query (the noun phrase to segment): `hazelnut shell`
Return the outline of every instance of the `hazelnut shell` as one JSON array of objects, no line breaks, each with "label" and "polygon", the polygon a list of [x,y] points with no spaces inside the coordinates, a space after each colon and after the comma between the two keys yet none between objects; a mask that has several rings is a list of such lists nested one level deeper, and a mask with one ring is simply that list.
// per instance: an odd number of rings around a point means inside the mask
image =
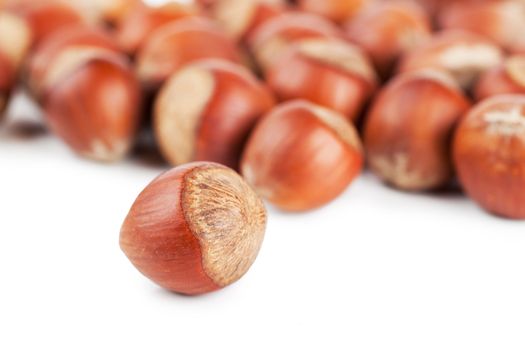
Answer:
[{"label": "hazelnut shell", "polygon": [[259,198],[240,176],[230,169],[213,163],[192,163],[173,169],[158,177],[139,195],[123,224],[120,236],[120,246],[129,259],[141,273],[162,287],[175,292],[191,295],[200,294],[214,291],[233,283],[242,277],[254,262],[260,249],[264,236],[266,221],[266,211],[262,202]]}]

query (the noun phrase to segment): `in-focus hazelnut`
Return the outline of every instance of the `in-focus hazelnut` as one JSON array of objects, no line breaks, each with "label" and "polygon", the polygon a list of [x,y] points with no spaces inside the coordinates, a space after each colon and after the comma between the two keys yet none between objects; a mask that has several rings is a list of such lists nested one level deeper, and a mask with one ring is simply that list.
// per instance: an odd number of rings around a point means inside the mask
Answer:
[{"label": "in-focus hazelnut", "polygon": [[439,26],[444,29],[457,29],[466,30],[477,33],[491,39],[496,43],[505,48],[511,50],[515,47],[525,44],[525,38],[523,34],[525,31],[525,2],[513,0],[504,0],[500,1],[479,1],[474,4],[467,2],[456,1],[448,6],[443,7],[438,18]]},{"label": "in-focus hazelnut", "polygon": [[430,68],[445,70],[452,74],[459,83],[465,89],[470,90],[479,78],[481,74],[494,67],[499,65],[504,59],[504,53],[497,45],[482,37],[476,34],[462,31],[444,31],[436,35],[427,43],[405,55],[400,64],[399,72],[404,72]]},{"label": "in-focus hazelnut", "polygon": [[374,102],[366,119],[364,134],[364,142],[369,164],[373,172],[388,184],[400,189],[410,191],[432,190],[447,185],[454,173],[450,153],[450,144],[454,129],[461,117],[468,111],[470,104],[453,78],[446,73],[438,70],[423,70],[399,76],[389,83],[380,93]]},{"label": "in-focus hazelnut", "polygon": [[155,30],[171,22],[184,18],[197,16],[201,13],[196,5],[171,2],[162,6],[156,7],[141,6],[137,7],[127,15],[116,29],[116,37],[123,50],[129,54],[133,55],[142,47],[144,43]]},{"label": "in-focus hazelnut", "polygon": [[323,1],[315,0],[297,0],[297,4],[301,10],[318,14],[328,18],[329,19],[336,22],[342,22],[350,18],[351,18],[367,5],[373,2],[373,0],[321,0]]},{"label": "in-focus hazelnut", "polygon": [[468,195],[489,212],[505,217],[516,219],[525,219],[525,95],[499,95],[487,99],[475,106],[461,122],[455,136],[454,143],[454,158],[460,181]]},{"label": "in-focus hazelnut", "polygon": [[120,238],[120,246],[129,259],[140,272],[157,284],[171,291],[191,295],[200,294],[214,291],[234,283],[244,275],[255,261],[263,241],[266,224],[266,211],[261,200],[237,173],[230,169],[214,163],[192,163],[171,170],[154,180],[139,196],[133,205],[122,227]]},{"label": "in-focus hazelnut", "polygon": [[156,100],[153,124],[158,144],[166,159],[175,166],[192,161],[214,161],[238,170],[240,156],[249,135],[260,117],[273,107],[274,101],[270,92],[244,67],[226,61],[214,59],[199,61],[187,66],[172,76],[162,88]]},{"label": "in-focus hazelnut", "polygon": [[109,55],[105,53],[101,55],[75,56],[72,51],[72,55],[63,55],[60,59],[54,61],[45,78],[45,86],[42,100],[46,118],[51,130],[65,141],[74,151],[82,156],[95,160],[108,162],[120,159],[126,155],[134,141],[135,136],[139,123],[139,115],[141,99],[140,94],[140,87],[131,69],[124,58],[117,55]]},{"label": "in-focus hazelnut", "polygon": [[303,39],[312,38],[340,38],[343,36],[341,31],[336,25],[321,17],[311,14],[291,12],[282,14],[267,21],[259,27],[249,39],[248,45],[257,63],[263,71],[269,69],[290,47],[295,42]]},{"label": "in-focus hazelnut", "polygon": [[281,209],[291,211],[303,211],[313,209],[328,203],[341,194],[360,173],[363,163],[362,147],[356,128],[341,115],[333,111],[306,101],[291,101],[278,106],[259,123],[249,140],[242,158],[241,169],[243,175],[259,194]]},{"label": "in-focus hazelnut", "polygon": [[357,121],[363,108],[375,91],[377,84],[377,76],[370,61],[358,47],[344,41],[333,39],[306,39],[295,43],[267,72],[266,77],[268,84],[280,100],[305,99],[342,113],[351,121]]},{"label": "in-focus hazelnut", "polygon": [[152,33],[148,41],[138,53],[136,68],[139,79],[147,89],[156,90],[172,74],[185,65],[200,59],[213,58],[223,59],[238,63],[242,61],[241,56],[234,42],[229,38],[211,21],[200,18],[190,18],[180,20],[161,27]]},{"label": "in-focus hazelnut", "polygon": [[245,40],[262,24],[268,20],[280,14],[285,10],[286,0],[217,0],[212,7],[212,15],[229,35],[238,40]]},{"label": "in-focus hazelnut", "polygon": [[525,94],[525,55],[515,56],[507,58],[503,64],[488,71],[482,76],[476,86],[475,95],[477,100],[481,100],[491,96],[505,94]]},{"label": "in-focus hazelnut", "polygon": [[417,47],[429,39],[431,35],[431,24],[426,12],[414,2],[406,1],[379,2],[364,9],[345,25],[345,29],[348,39],[362,48],[372,60],[381,76],[386,79],[392,71],[401,55]]}]

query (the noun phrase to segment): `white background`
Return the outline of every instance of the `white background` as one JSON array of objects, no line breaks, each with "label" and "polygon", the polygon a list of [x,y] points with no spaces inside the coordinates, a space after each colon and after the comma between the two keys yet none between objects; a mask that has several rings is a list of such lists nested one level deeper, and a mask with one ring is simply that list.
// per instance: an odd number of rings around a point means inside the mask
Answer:
[{"label": "white background", "polygon": [[233,349],[401,349],[405,350],[458,349],[525,349],[525,223],[508,221],[488,215],[458,193],[427,195],[404,194],[384,187],[370,175],[364,175],[337,201],[320,210],[302,215],[287,215],[271,209],[266,239],[258,259],[247,275],[236,284],[216,293],[199,297],[185,297],[163,291],[140,275],[127,260],[118,245],[119,227],[138,193],[165,168],[146,164],[136,159],[115,165],[102,165],[77,158],[59,141],[45,133],[21,133],[21,120],[34,119],[37,113],[19,100],[7,123],[0,131],[0,349],[189,349],[200,348]]}]

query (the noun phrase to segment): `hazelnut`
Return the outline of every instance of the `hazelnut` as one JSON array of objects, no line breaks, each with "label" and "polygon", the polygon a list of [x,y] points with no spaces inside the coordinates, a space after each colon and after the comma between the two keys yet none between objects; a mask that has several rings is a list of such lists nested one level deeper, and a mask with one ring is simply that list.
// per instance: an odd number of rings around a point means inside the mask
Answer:
[{"label": "hazelnut", "polygon": [[260,117],[273,107],[274,101],[269,91],[244,67],[222,60],[215,59],[199,61],[185,67],[171,77],[162,88],[156,100],[153,124],[158,144],[166,159],[175,166],[195,160],[217,162],[238,170],[239,159],[247,138]]},{"label": "hazelnut", "polygon": [[388,184],[400,189],[410,191],[422,191],[435,189],[444,186],[451,180],[454,171],[450,157],[450,142],[454,129],[462,115],[468,111],[470,104],[453,78],[446,73],[439,70],[423,70],[396,77],[382,90],[374,102],[366,119],[364,134],[364,142],[369,164],[373,172]]},{"label": "hazelnut", "polygon": [[460,181],[468,195],[489,212],[505,217],[515,219],[525,219],[525,95],[499,95],[487,99],[476,105],[460,123],[455,136],[453,150],[455,163]]},{"label": "hazelnut", "polygon": [[190,163],[167,172],[156,179],[141,193],[133,205],[123,225],[120,236],[120,246],[134,266],[144,275],[162,287],[175,292],[192,295],[210,292],[223,288],[239,280],[248,270],[256,259],[264,238],[266,223],[266,210],[261,200],[237,173],[230,169],[214,163]]},{"label": "hazelnut", "polygon": [[306,101],[291,101],[278,106],[258,124],[249,140],[241,161],[241,170],[244,177],[260,195],[281,209],[289,211],[303,211],[313,209],[326,204],[341,194],[360,173],[363,163],[362,147],[356,129],[341,115],[333,111]]},{"label": "hazelnut", "polygon": [[488,71],[482,76],[476,86],[475,94],[477,101],[491,96],[505,94],[525,94],[525,55],[515,56],[507,58],[503,64]]},{"label": "hazelnut", "polygon": [[0,120],[3,116],[3,113],[7,107],[9,98],[16,82],[19,68],[29,49],[31,44],[31,32],[29,27],[22,19],[15,15],[7,12],[2,12],[0,15],[0,36],[3,40],[0,40]]},{"label": "hazelnut", "polygon": [[198,5],[202,6],[206,9],[207,9],[212,6],[212,5],[218,1],[219,0],[194,0]]},{"label": "hazelnut", "polygon": [[501,46],[510,50],[521,43],[525,43],[523,36],[519,34],[525,32],[525,2],[510,0],[504,0],[502,1],[484,1],[473,4],[468,2],[463,2],[457,1],[445,7],[443,7],[438,17],[439,27],[446,29],[459,29],[474,32],[489,38]]},{"label": "hazelnut", "polygon": [[140,97],[140,88],[132,71],[124,58],[118,55],[105,53],[100,54],[76,55],[71,51],[55,60],[44,78],[45,85],[42,102],[50,129],[61,138],[77,153],[85,157],[95,160],[108,162],[117,160],[125,156],[132,145],[139,123]]},{"label": "hazelnut", "polygon": [[259,27],[249,39],[248,45],[258,65],[265,71],[284,54],[294,42],[304,39],[311,38],[338,38],[342,37],[342,33],[339,28],[332,23],[321,17],[311,14],[291,12],[282,14],[267,21]]},{"label": "hazelnut", "polygon": [[15,76],[13,68],[10,61],[5,56],[0,54],[0,121],[2,121],[4,116],[3,114],[7,108],[10,96],[14,86],[15,80]]},{"label": "hazelnut", "polygon": [[118,46],[113,39],[103,30],[82,25],[81,26],[69,27],[65,33],[59,32],[51,35],[33,52],[27,65],[25,80],[33,96],[40,100],[45,84],[45,77],[49,69],[55,67],[54,62],[62,62],[68,58],[73,56],[78,57],[97,56],[103,54],[111,56],[120,52]]},{"label": "hazelnut", "polygon": [[199,9],[194,5],[171,2],[159,7],[137,7],[126,16],[116,30],[116,37],[123,50],[129,54],[133,55],[142,47],[144,43],[155,30],[171,22],[184,18],[193,17],[199,15]]},{"label": "hazelnut", "polygon": [[76,9],[65,2],[61,1],[34,1],[24,0],[7,7],[9,10],[16,14],[21,16],[27,23],[32,33],[32,42],[34,48],[55,32],[61,31],[65,28],[74,25],[86,24],[87,19],[80,14]]},{"label": "hazelnut", "polygon": [[458,31],[446,31],[438,34],[425,44],[405,55],[400,65],[400,72],[412,71],[429,68],[436,68],[445,70],[452,74],[459,83],[463,89],[470,90],[473,86],[481,74],[498,65],[503,61],[504,55],[501,49],[496,45],[482,37],[473,33]]},{"label": "hazelnut", "polygon": [[281,100],[305,99],[342,113],[351,121],[356,121],[365,105],[373,94],[377,86],[377,77],[371,63],[358,47],[343,41],[334,39],[306,39],[295,43],[267,72],[266,77],[268,84]]},{"label": "hazelnut", "polygon": [[14,69],[17,72],[28,53],[32,43],[32,34],[31,29],[25,20],[15,14],[7,12],[0,12],[0,36],[3,38],[0,41],[0,55],[4,55]]},{"label": "hazelnut", "polygon": [[142,0],[76,0],[71,2],[75,7],[93,21],[105,23],[113,27],[117,27],[123,21],[137,8],[145,6]]},{"label": "hazelnut", "polygon": [[228,38],[213,22],[200,18],[190,18],[180,20],[161,27],[152,33],[148,41],[138,53],[136,68],[139,79],[147,89],[156,90],[172,74],[187,64],[200,59],[213,58],[219,58],[236,62],[241,62],[241,56],[233,41]]},{"label": "hazelnut", "polygon": [[350,18],[351,18],[367,5],[373,2],[373,0],[321,0],[323,1],[315,0],[297,0],[297,4],[301,10],[318,14],[336,22],[342,22]]},{"label": "hazelnut", "polygon": [[366,8],[346,24],[345,29],[348,39],[360,47],[367,53],[374,63],[381,76],[386,79],[390,74],[395,66],[399,57],[405,52],[412,50],[429,39],[431,35],[431,28],[430,21],[425,11],[413,1],[395,1],[393,2],[379,2]]},{"label": "hazelnut", "polygon": [[212,15],[230,36],[238,40],[246,40],[258,27],[269,19],[281,14],[285,9],[285,0],[217,0],[212,7]]},{"label": "hazelnut", "polygon": [[423,6],[427,11],[433,18],[437,17],[441,10],[456,3],[462,3],[475,4],[480,3],[486,1],[492,1],[490,0],[415,0],[415,2]]}]

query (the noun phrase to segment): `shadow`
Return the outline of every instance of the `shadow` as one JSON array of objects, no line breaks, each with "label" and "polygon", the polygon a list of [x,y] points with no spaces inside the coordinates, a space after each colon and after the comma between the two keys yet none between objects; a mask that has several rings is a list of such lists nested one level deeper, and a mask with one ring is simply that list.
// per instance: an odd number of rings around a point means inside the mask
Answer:
[{"label": "shadow", "polygon": [[160,297],[173,300],[173,299],[189,301],[196,302],[201,302],[207,300],[218,298],[220,295],[225,293],[225,289],[229,288],[223,288],[212,292],[194,295],[184,294],[172,291],[159,287],[154,289],[154,294]]},{"label": "shadow", "polygon": [[429,192],[432,195],[439,198],[451,198],[455,199],[460,198],[465,198],[465,194],[460,184],[457,180],[453,180],[455,181],[452,181],[447,185],[439,189]]},{"label": "shadow", "polygon": [[45,126],[41,123],[35,121],[25,120],[16,120],[5,124],[3,134],[9,139],[19,140],[26,141],[35,139],[43,137],[48,135],[48,131]]},{"label": "shadow", "polygon": [[131,161],[136,164],[147,167],[157,169],[168,169],[170,168],[168,164],[164,159],[159,150],[157,146],[151,131],[149,130],[142,130],[138,136],[135,144],[132,150],[130,157]]}]

